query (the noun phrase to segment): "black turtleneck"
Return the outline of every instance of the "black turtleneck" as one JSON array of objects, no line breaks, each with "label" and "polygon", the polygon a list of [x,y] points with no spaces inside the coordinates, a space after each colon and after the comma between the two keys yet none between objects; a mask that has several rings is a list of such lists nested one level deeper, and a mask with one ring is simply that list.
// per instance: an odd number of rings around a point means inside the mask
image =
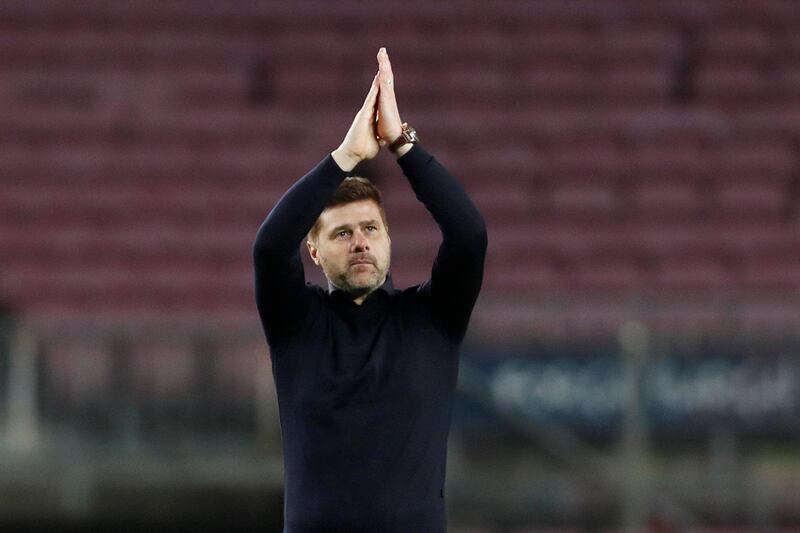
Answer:
[{"label": "black turtleneck", "polygon": [[390,276],[358,306],[349,294],[306,283],[299,246],[346,175],[329,154],[282,196],[259,229],[254,246],[256,302],[270,349],[279,405],[284,457],[285,503],[285,532],[439,532],[445,530],[444,493],[447,439],[458,368],[458,351],[481,286],[487,243],[485,222],[457,180],[418,144],[397,160],[418,199],[425,205],[441,229],[443,238],[428,281],[397,291]]}]

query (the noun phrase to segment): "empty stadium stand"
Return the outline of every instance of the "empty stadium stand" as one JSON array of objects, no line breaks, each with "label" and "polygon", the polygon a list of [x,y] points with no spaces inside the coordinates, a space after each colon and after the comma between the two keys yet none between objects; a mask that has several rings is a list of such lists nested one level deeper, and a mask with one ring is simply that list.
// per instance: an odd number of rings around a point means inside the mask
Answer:
[{"label": "empty stadium stand", "polygon": [[[540,296],[555,291],[577,301],[602,292],[610,302],[634,291],[676,294],[701,291],[742,297],[733,321],[751,316],[747,301],[769,305],[771,294],[800,288],[799,229],[800,184],[797,165],[800,44],[795,31],[800,11],[793,1],[771,0],[757,3],[694,2],[537,2],[534,10],[526,2],[502,1],[486,11],[480,2],[460,1],[457,15],[423,2],[412,2],[415,14],[399,22],[392,3],[378,2],[364,12],[357,2],[283,4],[268,2],[187,2],[83,3],[79,10],[57,1],[4,2],[0,10],[0,185],[0,249],[4,250],[0,294],[32,321],[119,320],[182,316],[254,324],[249,243],[259,223],[285,188],[338,143],[374,69],[373,51],[387,45],[396,66],[401,111],[422,133],[425,144],[462,179],[489,221],[491,246],[484,292],[475,320],[493,320],[495,299],[512,298],[529,311],[523,331],[546,330]],[[369,165],[366,170],[384,187],[395,244],[394,273],[400,284],[411,285],[425,277],[439,237],[388,156]]]}]

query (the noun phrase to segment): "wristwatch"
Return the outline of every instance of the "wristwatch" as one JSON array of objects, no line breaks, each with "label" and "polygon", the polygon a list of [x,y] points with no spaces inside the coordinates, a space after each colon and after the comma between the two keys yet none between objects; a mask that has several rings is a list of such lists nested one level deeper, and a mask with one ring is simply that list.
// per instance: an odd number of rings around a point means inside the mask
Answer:
[{"label": "wristwatch", "polygon": [[414,128],[409,126],[405,121],[402,125],[401,135],[391,143],[388,147],[390,151],[395,152],[401,147],[409,143],[414,144],[420,142],[419,136]]}]

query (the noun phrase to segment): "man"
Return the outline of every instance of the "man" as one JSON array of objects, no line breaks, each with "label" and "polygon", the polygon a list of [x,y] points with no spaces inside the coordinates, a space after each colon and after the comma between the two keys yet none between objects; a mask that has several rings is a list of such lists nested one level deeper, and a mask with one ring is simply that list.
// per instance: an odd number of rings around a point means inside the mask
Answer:
[{"label": "man", "polygon": [[[254,246],[256,302],[270,349],[279,405],[284,455],[285,497],[285,532],[423,533],[445,531],[444,490],[447,437],[458,368],[458,351],[481,285],[487,242],[485,222],[458,182],[420,146],[414,133],[400,119],[393,87],[393,74],[385,48],[378,52],[379,69],[364,102],[340,146],[291,187],[279,201],[259,229]],[[392,150],[417,197],[427,207],[442,231],[443,240],[427,282],[401,290],[394,289],[389,271],[391,242],[379,191],[365,178],[345,178],[359,162],[375,157],[384,145]],[[299,248],[304,238],[312,260],[321,267],[328,281],[327,290],[305,282]]]}]

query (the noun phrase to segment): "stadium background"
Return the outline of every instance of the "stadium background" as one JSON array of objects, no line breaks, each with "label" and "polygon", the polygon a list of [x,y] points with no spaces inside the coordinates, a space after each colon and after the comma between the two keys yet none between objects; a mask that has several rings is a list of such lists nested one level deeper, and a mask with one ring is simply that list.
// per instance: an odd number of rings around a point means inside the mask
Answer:
[{"label": "stadium background", "polygon": [[[112,1],[5,0],[0,5],[0,452],[0,528],[10,531],[158,530],[280,531],[281,518],[280,434],[268,353],[252,301],[251,246],[257,227],[281,193],[341,141],[376,69],[375,52],[386,45],[394,64],[401,115],[418,129],[425,145],[462,181],[489,222],[490,246],[485,281],[465,347],[449,454],[447,496],[449,529],[458,533],[625,530],[679,531],[800,529],[800,291],[800,4],[791,0],[400,2]],[[393,241],[395,286],[414,285],[426,277],[439,242],[439,232],[388,154],[362,167],[384,190]],[[322,280],[307,261],[308,279]]]}]

